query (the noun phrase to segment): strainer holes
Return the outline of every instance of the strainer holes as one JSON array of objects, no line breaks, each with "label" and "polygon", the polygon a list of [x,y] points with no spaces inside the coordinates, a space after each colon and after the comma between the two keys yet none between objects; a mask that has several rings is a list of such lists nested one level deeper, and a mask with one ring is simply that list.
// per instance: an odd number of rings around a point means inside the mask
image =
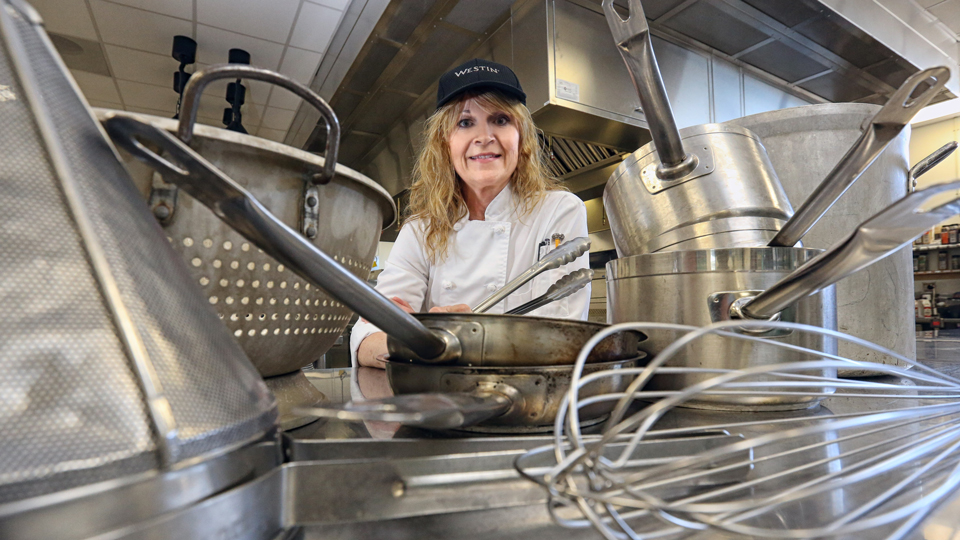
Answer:
[{"label": "strainer holes", "polygon": [[325,314],[321,314],[320,319],[322,321],[326,320],[326,316]]},{"label": "strainer holes", "polygon": [[271,305],[275,305],[277,303],[277,299],[275,298],[270,298],[269,300],[269,304]]},{"label": "strainer holes", "polygon": [[189,237],[185,237],[182,241],[183,245],[187,247],[191,247],[194,243],[193,239]]},{"label": "strainer holes", "polygon": [[249,297],[243,297],[241,300],[241,304],[246,305],[249,303]]},{"label": "strainer holes", "polygon": [[219,285],[222,287],[226,287],[230,284],[229,283],[227,279],[220,279],[219,281]]},{"label": "strainer holes", "polygon": [[238,279],[236,282],[236,286],[241,288],[245,286],[246,282],[242,279]]},{"label": "strainer holes", "polygon": [[238,330],[235,331],[234,334],[236,337],[240,337],[243,335],[243,331],[238,329]]},{"label": "strainer holes", "polygon": [[252,329],[248,331],[248,336],[252,337],[256,335],[256,330],[254,330]]},{"label": "strainer holes", "polygon": [[251,246],[247,243],[243,243],[241,246],[241,250],[245,252],[249,251],[250,247]]},{"label": "strainer holes", "polygon": [[266,285],[268,289],[272,289],[274,286],[274,282],[272,281],[268,281]]},{"label": "strainer holes", "polygon": [[266,319],[266,314],[260,314],[258,319],[262,321]]},{"label": "strainer holes", "polygon": [[232,242],[228,241],[224,241],[222,245],[223,247],[223,249],[228,250],[232,249],[233,245]]},{"label": "strainer holes", "polygon": [[283,335],[289,335],[290,333],[290,329],[288,328],[289,329],[285,329],[283,333],[285,334]]},{"label": "strainer holes", "polygon": [[301,304],[301,300],[300,298],[296,298],[294,302],[295,305],[299,305]]},{"label": "strainer holes", "polygon": [[210,282],[209,278],[205,277],[201,277],[199,280],[199,283],[203,286],[205,286],[209,284]]},{"label": "strainer holes", "polygon": [[277,320],[279,316],[277,313],[275,313],[271,315],[271,320]]},{"label": "strainer holes", "polygon": [[245,320],[250,321],[253,319],[253,315],[251,313],[247,313],[244,317]]},{"label": "strainer holes", "polygon": [[255,302],[258,305],[262,305],[264,300],[262,297],[258,297]]},{"label": "strainer holes", "polygon": [[215,268],[221,268],[222,264],[222,261],[218,259],[215,259],[212,264],[214,267]]},{"label": "strainer holes", "polygon": [[249,262],[246,266],[247,269],[251,271],[255,270],[256,266],[256,264],[252,262]]},{"label": "strainer holes", "polygon": [[290,303],[290,299],[288,298],[284,298],[283,303],[285,305],[289,305]]},{"label": "strainer holes", "polygon": [[295,331],[293,332],[295,335],[299,335],[300,331],[300,329],[298,328],[293,330]]},{"label": "strainer holes", "polygon": [[309,299],[305,299],[304,301],[304,305],[306,306],[310,306],[311,304],[311,300]]},{"label": "strainer holes", "polygon": [[232,261],[230,264],[230,268],[233,269],[238,269],[239,267],[239,262],[237,261]]},{"label": "strainer holes", "polygon": [[251,286],[254,288],[255,288],[259,287],[260,283],[260,281],[258,280],[254,280],[251,282]]},{"label": "strainer holes", "polygon": [[231,321],[235,321],[239,320],[239,317],[237,313],[234,313],[230,315],[230,319]]},{"label": "strainer holes", "polygon": [[300,288],[300,284],[299,282],[295,282],[293,286],[294,289],[297,290]]},{"label": "strainer holes", "polygon": [[210,296],[208,300],[210,304],[217,304],[219,300],[217,296]]},{"label": "strainer holes", "polygon": [[231,305],[234,303],[234,299],[235,298],[227,296],[224,300],[226,304]]},{"label": "strainer holes", "polygon": [[327,300],[323,300],[322,304],[325,308],[328,305],[328,301]]},{"label": "strainer holes", "polygon": [[268,329],[264,329],[261,331],[261,335],[263,336],[266,336],[268,333]]},{"label": "strainer holes", "polygon": [[285,269],[284,265],[280,264],[277,267],[277,271],[279,272],[283,272]]},{"label": "strainer holes", "polygon": [[271,267],[272,266],[268,263],[264,263],[262,268],[263,268],[264,271],[269,271]]},{"label": "strainer holes", "polygon": [[200,258],[196,257],[191,260],[191,264],[195,267],[197,267],[201,266],[202,262],[202,260]]},{"label": "strainer holes", "polygon": [[308,283],[306,283],[304,288],[308,291],[311,290],[311,285]]},{"label": "strainer holes", "polygon": [[206,248],[208,248],[212,247],[213,243],[213,241],[211,239],[207,238],[203,240],[202,245]]},{"label": "strainer holes", "polygon": [[300,320],[301,318],[301,314],[297,313],[299,314],[296,314],[294,320]]},{"label": "strainer holes", "polygon": [[280,329],[278,328],[274,330],[273,334],[275,335],[279,335],[280,333]]},{"label": "strainer holes", "polygon": [[290,320],[291,316],[288,312],[284,317],[284,320]]},{"label": "strainer holes", "polygon": [[281,289],[285,289],[287,287],[287,283],[286,281],[282,281],[279,286],[280,286]]}]

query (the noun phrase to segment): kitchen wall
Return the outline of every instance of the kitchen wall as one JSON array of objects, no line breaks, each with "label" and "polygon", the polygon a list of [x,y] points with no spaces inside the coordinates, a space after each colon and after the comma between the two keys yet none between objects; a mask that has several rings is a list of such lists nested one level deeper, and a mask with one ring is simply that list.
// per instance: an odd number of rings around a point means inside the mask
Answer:
[{"label": "kitchen wall", "polygon": [[[950,141],[960,140],[960,116],[958,116],[913,126],[910,142],[910,163],[915,163]],[[954,152],[952,155],[918,179],[918,189],[936,184],[952,181],[960,178],[960,152]],[[960,292],[960,279],[951,279],[925,280],[919,275],[915,281],[914,289],[917,294],[925,291],[925,283],[935,283],[938,295]],[[960,223],[960,217],[954,216],[943,223],[952,224]],[[924,252],[936,262],[937,250]],[[960,195],[959,193],[938,196],[941,202],[950,197]],[[951,248],[948,256],[960,254],[960,248]]]}]

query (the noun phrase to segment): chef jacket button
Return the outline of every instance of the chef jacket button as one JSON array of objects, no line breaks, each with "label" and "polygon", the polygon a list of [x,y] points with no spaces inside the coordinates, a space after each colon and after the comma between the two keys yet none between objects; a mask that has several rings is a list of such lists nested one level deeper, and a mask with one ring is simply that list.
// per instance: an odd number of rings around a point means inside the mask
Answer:
[{"label": "chef jacket button", "polygon": [[498,225],[494,227],[494,232],[497,234],[504,234],[506,231],[506,227],[503,225]]},{"label": "chef jacket button", "polygon": [[444,281],[442,284],[443,288],[449,290],[454,289],[456,288],[456,284],[454,282],[450,281]]},{"label": "chef jacket button", "polygon": [[486,286],[486,287],[488,291],[493,292],[497,290],[498,288],[496,284],[495,283],[491,283]]}]

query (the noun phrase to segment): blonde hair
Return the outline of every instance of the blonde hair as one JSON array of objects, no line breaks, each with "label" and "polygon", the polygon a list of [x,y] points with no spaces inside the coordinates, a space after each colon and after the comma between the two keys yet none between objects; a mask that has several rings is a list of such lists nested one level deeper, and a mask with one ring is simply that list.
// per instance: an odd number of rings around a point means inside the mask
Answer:
[{"label": "blonde hair", "polygon": [[548,174],[537,135],[537,130],[529,111],[524,105],[497,92],[466,93],[460,98],[441,107],[425,122],[422,149],[415,164],[407,214],[404,223],[421,220],[423,232],[422,241],[429,259],[435,263],[445,259],[454,224],[467,215],[468,211],[462,190],[462,181],[455,172],[449,149],[449,137],[457,123],[467,100],[474,99],[482,109],[507,113],[517,127],[520,135],[517,166],[509,182],[518,200],[519,216],[524,217],[539,204],[547,191],[564,189],[557,180]]}]

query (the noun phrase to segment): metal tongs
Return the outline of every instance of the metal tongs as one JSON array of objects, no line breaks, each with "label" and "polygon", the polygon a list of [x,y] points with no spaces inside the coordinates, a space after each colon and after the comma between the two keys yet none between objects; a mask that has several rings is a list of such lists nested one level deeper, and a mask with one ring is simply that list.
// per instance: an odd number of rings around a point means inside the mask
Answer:
[{"label": "metal tongs", "polygon": [[517,315],[522,315],[551,303],[569,296],[586,286],[593,278],[594,272],[589,269],[579,269],[564,276],[548,288],[544,294],[524,304],[506,312],[506,314]]}]

